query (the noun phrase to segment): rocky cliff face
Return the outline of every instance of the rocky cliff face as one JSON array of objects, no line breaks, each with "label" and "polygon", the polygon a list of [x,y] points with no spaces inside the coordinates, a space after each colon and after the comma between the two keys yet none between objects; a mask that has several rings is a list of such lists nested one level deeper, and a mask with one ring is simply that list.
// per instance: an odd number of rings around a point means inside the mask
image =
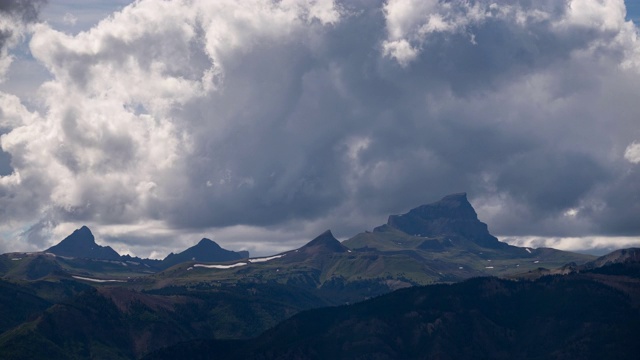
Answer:
[{"label": "rocky cliff face", "polygon": [[483,247],[494,248],[507,246],[489,233],[487,225],[479,220],[474,209],[467,199],[466,193],[459,193],[446,196],[439,201],[412,209],[406,214],[389,216],[387,225],[411,235],[427,237],[444,236],[450,236],[469,240]]}]

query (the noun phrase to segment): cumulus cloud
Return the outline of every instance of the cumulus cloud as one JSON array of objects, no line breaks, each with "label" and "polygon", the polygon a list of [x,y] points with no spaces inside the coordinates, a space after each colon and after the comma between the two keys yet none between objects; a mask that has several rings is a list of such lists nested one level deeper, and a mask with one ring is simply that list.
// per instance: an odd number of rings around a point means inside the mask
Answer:
[{"label": "cumulus cloud", "polygon": [[636,164],[640,163],[640,143],[639,143],[634,142],[627,146],[627,147],[624,153],[624,158],[630,162]]},{"label": "cumulus cloud", "polygon": [[0,225],[31,244],[52,242],[84,222],[97,229],[103,238],[135,253],[181,246],[188,242],[185,235],[217,234],[227,246],[263,252],[308,239],[330,226],[342,238],[384,222],[387,214],[402,212],[451,192],[466,191],[494,234],[576,237],[597,234],[640,234],[633,221],[640,211],[627,194],[637,192],[640,176],[634,164],[640,103],[635,90],[640,80],[640,49],[635,25],[626,21],[623,0],[541,1],[426,1],[404,0],[348,2],[328,1],[158,1],[142,0],[129,5],[87,31],[69,35],[43,22],[34,26],[29,50],[52,76],[37,90],[43,108],[36,110],[25,107],[16,95],[3,94],[0,126],[6,129],[0,144],[11,159],[11,173],[0,177]]},{"label": "cumulus cloud", "polygon": [[45,0],[28,1],[24,0],[8,0],[0,3],[0,80],[4,80],[5,74],[14,58],[8,51],[13,47],[17,45],[23,38],[28,30],[28,25],[37,20],[39,8],[45,3]]}]

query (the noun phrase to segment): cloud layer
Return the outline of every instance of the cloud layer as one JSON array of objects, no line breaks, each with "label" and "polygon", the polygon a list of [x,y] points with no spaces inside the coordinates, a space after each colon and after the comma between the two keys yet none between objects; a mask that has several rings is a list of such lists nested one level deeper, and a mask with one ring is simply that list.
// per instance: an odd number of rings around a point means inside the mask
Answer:
[{"label": "cloud layer", "polygon": [[[640,81],[640,48],[635,25],[626,21],[623,0],[539,1],[296,1],[139,1],[110,16],[88,31],[71,36],[42,23],[30,28],[30,52],[53,77],[38,88],[39,108],[26,107],[19,97],[4,92],[0,97],[3,152],[10,155],[11,167],[0,180],[0,228],[4,234],[36,248],[85,223],[95,227],[107,239],[143,256],[159,249],[180,247],[184,235],[215,233],[245,247],[266,253],[291,242],[307,240],[328,226],[344,237],[384,222],[387,214],[402,212],[452,192],[466,191],[493,233],[508,236],[562,237],[640,235],[640,140],[638,88]],[[9,59],[8,47],[1,43],[2,59]]]}]

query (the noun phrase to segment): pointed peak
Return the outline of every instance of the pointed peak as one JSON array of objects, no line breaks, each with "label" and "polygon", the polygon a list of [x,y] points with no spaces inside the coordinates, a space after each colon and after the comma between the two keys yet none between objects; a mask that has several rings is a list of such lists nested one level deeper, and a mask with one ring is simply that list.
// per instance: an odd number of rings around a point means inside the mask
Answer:
[{"label": "pointed peak", "polygon": [[53,253],[57,255],[84,258],[105,259],[110,260],[117,259],[121,256],[108,246],[101,246],[96,243],[94,236],[91,231],[87,226],[82,226],[57,244],[44,251]]},{"label": "pointed peak", "polygon": [[196,247],[200,247],[204,246],[209,247],[213,247],[220,248],[219,244],[212,240],[207,238],[203,238],[197,243]]},{"label": "pointed peak", "polygon": [[73,233],[68,236],[64,239],[63,238],[62,242],[68,241],[75,242],[80,242],[95,243],[95,239],[91,231],[88,227],[83,225],[82,227],[73,231]]},{"label": "pointed peak", "polygon": [[316,237],[316,238],[325,237],[330,237],[335,239],[335,238],[332,233],[330,229],[325,230],[323,233]]},{"label": "pointed peak", "polygon": [[333,235],[331,231],[332,230],[327,230],[325,231],[313,239],[309,244],[315,242],[337,241],[339,242]]},{"label": "pointed peak", "polygon": [[340,241],[335,238],[330,230],[327,230],[321,234],[302,247],[301,249],[311,249],[322,250],[320,249],[328,250],[332,252],[343,252],[348,251],[346,247],[340,243]]}]

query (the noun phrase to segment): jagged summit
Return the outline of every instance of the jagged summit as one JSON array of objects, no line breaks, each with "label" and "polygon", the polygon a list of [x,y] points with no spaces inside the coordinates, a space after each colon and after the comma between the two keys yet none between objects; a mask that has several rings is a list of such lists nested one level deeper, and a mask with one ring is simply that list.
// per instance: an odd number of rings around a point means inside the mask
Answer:
[{"label": "jagged summit", "polygon": [[95,238],[90,230],[87,226],[83,226],[79,229],[76,229],[73,233],[57,244],[44,251],[61,256],[65,256],[79,258],[86,258],[108,260],[118,260],[121,256],[109,246],[101,246],[95,243]]},{"label": "jagged summit", "polygon": [[348,251],[348,248],[341,244],[340,241],[335,238],[330,230],[327,230],[312,240],[301,248],[299,249],[308,252],[313,253],[324,252],[335,252],[340,253]]},{"label": "jagged summit", "polygon": [[[389,216],[387,226],[404,232],[411,235],[427,237],[433,237],[445,235],[461,237],[472,241],[484,247],[493,248],[507,246],[489,233],[487,225],[479,220],[473,206],[469,203],[466,193],[456,193],[444,197],[439,201],[414,208],[405,214]],[[374,231],[384,231],[385,226],[374,229]]]}]

